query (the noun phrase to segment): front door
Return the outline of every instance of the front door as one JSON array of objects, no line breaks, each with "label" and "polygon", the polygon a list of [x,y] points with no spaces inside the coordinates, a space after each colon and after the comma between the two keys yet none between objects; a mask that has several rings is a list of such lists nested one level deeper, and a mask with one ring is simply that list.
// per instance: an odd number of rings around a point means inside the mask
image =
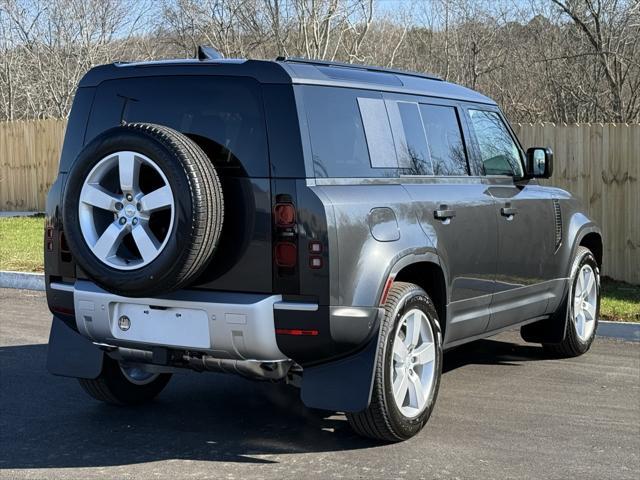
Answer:
[{"label": "front door", "polygon": [[551,195],[534,181],[522,180],[524,173],[522,159],[523,155],[502,117],[498,111],[481,107],[467,109],[469,126],[473,136],[480,167],[488,190],[497,203],[494,213],[498,228],[498,258],[496,278],[496,288],[491,305],[491,317],[487,331],[496,330],[522,321],[544,315],[551,294],[550,286],[551,274],[549,264],[555,249],[554,211]]}]

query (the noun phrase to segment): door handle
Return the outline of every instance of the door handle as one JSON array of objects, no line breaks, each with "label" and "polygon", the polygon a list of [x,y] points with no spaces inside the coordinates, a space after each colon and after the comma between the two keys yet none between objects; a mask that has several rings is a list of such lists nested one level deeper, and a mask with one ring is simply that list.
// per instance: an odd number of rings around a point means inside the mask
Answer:
[{"label": "door handle", "polygon": [[501,208],[501,215],[507,217],[511,217],[517,214],[518,213],[518,209],[514,207],[511,207],[509,203],[505,207]]},{"label": "door handle", "polygon": [[439,209],[435,210],[434,213],[434,218],[442,220],[445,220],[450,219],[456,216],[456,211],[452,209],[449,209],[447,205],[440,205]]}]

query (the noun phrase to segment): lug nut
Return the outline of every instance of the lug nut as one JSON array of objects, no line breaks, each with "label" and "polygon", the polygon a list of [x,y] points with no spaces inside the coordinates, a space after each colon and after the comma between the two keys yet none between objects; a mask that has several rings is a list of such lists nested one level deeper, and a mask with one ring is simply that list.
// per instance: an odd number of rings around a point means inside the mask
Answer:
[{"label": "lug nut", "polygon": [[137,202],[136,207],[138,211],[141,211],[142,207],[140,202]]},{"label": "lug nut", "polygon": [[119,223],[122,225],[126,224],[126,219],[125,217],[121,217],[119,220]]},{"label": "lug nut", "polygon": [[138,221],[138,219],[137,218],[133,218],[132,223],[133,225],[137,225]]},{"label": "lug nut", "polygon": [[116,210],[118,210],[118,211],[123,209],[123,207],[124,207],[122,202],[116,202],[115,205]]},{"label": "lug nut", "polygon": [[129,193],[125,195],[127,196],[126,197],[127,201],[131,202],[133,200],[133,196]]}]

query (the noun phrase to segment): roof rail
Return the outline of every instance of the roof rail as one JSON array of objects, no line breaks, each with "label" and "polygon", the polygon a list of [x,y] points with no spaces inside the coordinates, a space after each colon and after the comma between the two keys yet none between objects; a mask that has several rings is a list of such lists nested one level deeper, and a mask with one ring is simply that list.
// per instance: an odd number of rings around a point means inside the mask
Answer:
[{"label": "roof rail", "polygon": [[224,55],[212,47],[208,46],[198,45],[196,53],[196,58],[201,61],[206,60],[214,60],[223,59]]},{"label": "roof rail", "polygon": [[373,72],[378,72],[405,75],[423,78],[433,80],[442,81],[441,78],[431,74],[389,68],[360,64],[356,64],[341,62],[321,60],[309,59],[298,57],[286,57],[280,56],[276,58],[276,62],[300,63],[319,66],[339,67],[357,69]]}]

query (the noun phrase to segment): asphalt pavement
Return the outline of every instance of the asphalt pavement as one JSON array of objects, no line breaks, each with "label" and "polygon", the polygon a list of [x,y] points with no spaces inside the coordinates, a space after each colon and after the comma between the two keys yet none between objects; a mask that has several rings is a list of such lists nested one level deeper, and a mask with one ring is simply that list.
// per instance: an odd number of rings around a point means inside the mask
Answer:
[{"label": "asphalt pavement", "polygon": [[75,380],[48,375],[45,365],[50,318],[42,292],[0,290],[0,478],[91,479],[95,478],[300,479],[360,478],[364,479],[469,478],[567,479],[640,479],[640,344],[598,338],[586,356],[567,360],[547,359],[539,346],[524,344],[517,333],[506,333],[489,340],[478,341],[445,354],[443,379],[435,411],[426,428],[416,437],[400,444],[386,445],[359,438],[351,432],[342,414],[305,410],[294,387],[249,381],[232,376],[212,373],[175,375],[167,388],[151,406],[132,408],[109,407],[87,397]]}]

